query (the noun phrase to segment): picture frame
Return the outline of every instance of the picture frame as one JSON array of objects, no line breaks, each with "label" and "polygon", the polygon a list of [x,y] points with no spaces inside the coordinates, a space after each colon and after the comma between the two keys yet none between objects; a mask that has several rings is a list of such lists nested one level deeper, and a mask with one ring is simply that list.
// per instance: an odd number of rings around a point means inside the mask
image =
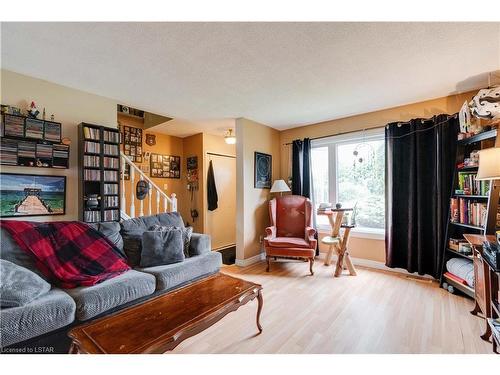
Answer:
[{"label": "picture frame", "polygon": [[21,217],[44,216],[64,215],[66,211],[66,176],[11,173],[0,173],[0,217],[4,218],[9,217]]},{"label": "picture frame", "polygon": [[265,189],[270,189],[272,184],[272,155],[259,152],[254,152],[254,188]]}]

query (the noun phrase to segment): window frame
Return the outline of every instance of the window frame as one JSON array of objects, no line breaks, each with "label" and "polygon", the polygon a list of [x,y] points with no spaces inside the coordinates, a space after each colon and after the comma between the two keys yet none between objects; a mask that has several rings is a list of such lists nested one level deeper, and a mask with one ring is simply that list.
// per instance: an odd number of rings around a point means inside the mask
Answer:
[{"label": "window frame", "polygon": [[[385,140],[385,133],[384,128],[377,128],[346,134],[336,135],[319,139],[311,140],[311,148],[328,147],[328,170],[329,190],[328,188],[329,200],[336,203],[339,189],[337,174],[338,146],[348,144],[365,141],[381,140]],[[351,232],[351,236],[355,237],[381,240],[385,240],[385,228],[381,229],[362,227],[364,228],[356,227]],[[331,229],[329,225],[317,224],[317,228],[320,233],[330,233]],[[334,180],[334,184],[329,182]],[[316,205],[317,201],[312,203]]]}]

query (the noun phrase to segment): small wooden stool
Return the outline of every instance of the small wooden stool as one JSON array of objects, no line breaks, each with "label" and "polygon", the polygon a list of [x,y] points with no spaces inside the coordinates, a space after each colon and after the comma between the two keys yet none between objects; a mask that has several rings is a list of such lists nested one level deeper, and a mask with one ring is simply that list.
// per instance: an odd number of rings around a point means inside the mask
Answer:
[{"label": "small wooden stool", "polygon": [[[345,212],[354,210],[352,209],[333,209],[328,211],[317,213],[320,215],[327,215],[332,229],[331,236],[325,236],[321,242],[329,246],[329,248],[324,265],[330,266],[334,251],[336,252],[338,257],[335,269],[334,276],[338,278],[341,274],[345,264],[350,273],[351,276],[356,276],[357,274],[354,266],[348,252],[347,247],[350,231],[355,225],[342,225],[342,220]],[[340,228],[344,229],[342,236],[340,233]]]}]

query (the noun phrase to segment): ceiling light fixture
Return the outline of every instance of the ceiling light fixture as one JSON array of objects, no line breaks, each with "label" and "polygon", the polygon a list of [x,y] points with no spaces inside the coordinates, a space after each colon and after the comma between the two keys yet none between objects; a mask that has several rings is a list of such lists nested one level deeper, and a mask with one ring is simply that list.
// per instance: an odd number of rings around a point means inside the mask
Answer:
[{"label": "ceiling light fixture", "polygon": [[236,136],[232,134],[232,129],[228,129],[228,130],[225,136],[224,136],[226,144],[235,144],[236,142]]}]

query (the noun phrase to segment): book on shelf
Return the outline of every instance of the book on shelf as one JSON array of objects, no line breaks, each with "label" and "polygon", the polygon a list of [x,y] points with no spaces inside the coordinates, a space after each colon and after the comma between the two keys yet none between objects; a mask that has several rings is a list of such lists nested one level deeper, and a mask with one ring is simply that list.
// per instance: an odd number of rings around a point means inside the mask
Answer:
[{"label": "book on shelf", "polygon": [[489,181],[482,180],[480,181],[476,180],[476,172],[458,172],[458,188],[455,192],[456,194],[467,195],[477,195],[486,196],[489,190]]},{"label": "book on shelf", "polygon": [[44,136],[44,121],[30,118],[26,118],[25,123],[25,137],[30,138],[36,139],[43,140]]},{"label": "book on shelf", "polygon": [[118,171],[106,170],[104,172],[104,181],[111,182],[117,181],[118,179]]},{"label": "book on shelf", "polygon": [[449,272],[445,272],[444,275],[445,276],[449,279],[454,281],[460,284],[462,284],[468,286],[467,282],[463,279]]},{"label": "book on shelf", "polygon": [[4,116],[4,129],[3,135],[9,137],[7,136],[16,137],[24,137],[24,117],[6,114]]},{"label": "book on shelf", "polygon": [[116,209],[110,209],[104,211],[104,221],[115,221],[119,219],[119,211]]},{"label": "book on shelf", "polygon": [[118,194],[118,184],[113,184],[105,183],[104,186],[104,194]]},{"label": "book on shelf", "polygon": [[61,142],[61,124],[59,123],[49,121],[45,121],[44,124],[44,139],[48,141],[55,142]]},{"label": "book on shelf", "polygon": [[450,198],[450,222],[464,224],[480,227],[484,227],[486,223],[487,217],[487,204],[483,202],[478,202],[472,199],[462,198]]},{"label": "book on shelf", "polygon": [[114,157],[104,157],[103,159],[103,163],[105,168],[114,168],[118,169],[119,167],[119,159]]},{"label": "book on shelf", "polygon": [[100,133],[99,129],[98,129],[85,126],[83,127],[84,137],[85,139],[100,140]]},{"label": "book on shelf", "polygon": [[120,133],[116,131],[103,130],[103,140],[107,142],[111,142],[118,143],[120,142]]},{"label": "book on shelf", "polygon": [[100,181],[101,177],[101,172],[100,170],[90,169],[84,169],[83,174],[84,180],[87,181]]},{"label": "book on shelf", "polygon": [[92,155],[84,155],[84,167],[100,167],[101,165],[100,160],[100,156]]},{"label": "book on shelf", "polygon": [[84,211],[84,221],[87,222],[99,222],[101,218],[101,212],[98,210],[88,210]]},{"label": "book on shelf", "polygon": [[91,141],[85,141],[84,144],[84,152],[87,153],[100,153],[100,143]]},{"label": "book on shelf", "polygon": [[3,138],[0,141],[0,159],[2,164],[7,165],[17,165],[18,144],[17,141]]},{"label": "book on shelf", "polygon": [[104,154],[109,155],[118,155],[119,151],[118,149],[118,145],[110,144],[104,144]]},{"label": "book on shelf", "polygon": [[119,203],[119,201],[118,196],[107,196],[105,197],[104,198],[104,203],[106,208],[114,207],[118,207]]}]

